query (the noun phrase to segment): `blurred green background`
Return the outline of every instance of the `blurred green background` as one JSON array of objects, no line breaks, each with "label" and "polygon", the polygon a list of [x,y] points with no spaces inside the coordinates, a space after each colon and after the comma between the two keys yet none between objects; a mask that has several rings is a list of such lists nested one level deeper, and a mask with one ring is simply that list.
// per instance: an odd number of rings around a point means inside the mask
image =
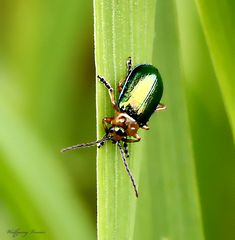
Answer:
[{"label": "blurred green background", "polygon": [[95,239],[96,233],[95,149],[85,149],[78,154],[60,154],[61,148],[80,142],[96,139],[95,114],[95,74],[94,70],[92,1],[30,1],[1,1],[1,28],[0,113],[0,124],[1,190],[0,239],[12,239],[12,234],[6,234],[8,230],[20,229],[25,231],[38,230],[45,231],[46,234],[39,235],[35,234],[30,236],[30,239]]},{"label": "blurred green background", "polygon": [[[92,1],[59,0],[49,1],[16,0],[12,1],[2,0],[0,4],[0,161],[0,239],[12,239],[12,235],[8,231],[19,229],[25,231],[45,231],[45,234],[32,234],[29,239],[96,239],[96,218],[95,147],[72,153],[61,154],[59,149],[73,144],[90,141],[96,139],[95,114],[95,82],[93,27],[93,16]],[[210,49],[206,42],[199,15],[192,0],[188,5],[180,2],[177,6],[170,1],[158,1],[156,21],[155,61],[164,76],[175,76],[167,66],[172,59],[180,59],[177,65],[184,73],[182,78],[190,126],[192,146],[194,154],[205,235],[205,239],[235,239],[234,217],[235,205],[235,155],[232,128],[229,122],[224,102],[210,55]],[[177,22],[179,32],[172,34],[168,19]],[[144,180],[150,176],[146,168],[141,174]],[[146,141],[158,141],[153,133]],[[165,95],[167,100],[167,89],[172,86],[166,82]],[[176,113],[180,115],[180,106],[175,105]],[[149,183],[143,180],[142,189]],[[155,156],[155,153],[150,151],[148,157]],[[139,218],[137,224],[144,226]],[[158,55],[166,57],[162,61]]]}]

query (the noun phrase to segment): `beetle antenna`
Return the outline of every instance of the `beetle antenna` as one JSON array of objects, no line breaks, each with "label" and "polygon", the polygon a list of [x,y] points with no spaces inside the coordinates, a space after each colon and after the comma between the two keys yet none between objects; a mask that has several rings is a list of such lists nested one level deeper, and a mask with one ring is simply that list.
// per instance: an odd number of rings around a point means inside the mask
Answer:
[{"label": "beetle antenna", "polygon": [[128,146],[126,142],[124,142],[123,145],[124,150],[126,158],[129,158],[129,153]]},{"label": "beetle antenna", "polygon": [[136,183],[134,178],[129,168],[125,155],[125,153],[122,146],[120,142],[118,141],[117,143],[119,147],[123,161],[124,164],[129,177],[130,177],[135,193],[135,194],[138,199],[138,194],[139,196]]},{"label": "beetle antenna", "polygon": [[110,139],[110,137],[106,135],[101,139],[93,142],[87,143],[79,144],[68,147],[61,150],[61,152],[64,152],[74,150],[80,148],[84,148],[94,146],[98,144],[100,145],[97,147],[101,147],[104,143],[106,141]]}]

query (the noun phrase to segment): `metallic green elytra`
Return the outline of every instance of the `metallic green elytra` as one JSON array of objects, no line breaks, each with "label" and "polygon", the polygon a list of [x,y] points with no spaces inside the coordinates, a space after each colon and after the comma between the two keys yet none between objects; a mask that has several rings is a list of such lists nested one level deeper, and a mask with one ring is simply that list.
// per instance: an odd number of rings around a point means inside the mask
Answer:
[{"label": "metallic green elytra", "polygon": [[118,103],[121,112],[124,112],[136,120],[140,127],[146,125],[149,119],[156,109],[160,102],[163,92],[163,83],[160,74],[157,69],[153,66],[148,64],[142,64],[137,66],[131,71],[126,80],[122,90],[119,96]]},{"label": "metallic green elytra", "polygon": [[101,139],[88,143],[75,145],[61,150],[63,152],[84,147],[88,147],[98,145],[98,148],[102,147],[107,140],[110,140],[119,147],[122,159],[133,186],[137,198],[138,196],[137,184],[128,166],[127,157],[129,157],[128,148],[128,143],[133,143],[142,140],[138,133],[139,128],[147,130],[149,129],[147,124],[152,114],[156,111],[160,111],[166,109],[165,105],[160,102],[163,92],[163,83],[160,74],[156,68],[149,64],[141,64],[134,67],[132,65],[132,60],[129,56],[127,63],[127,73],[124,79],[119,82],[118,89],[120,94],[117,102],[116,103],[113,87],[102,77],[98,76],[100,81],[108,90],[113,108],[115,112],[113,117],[104,117],[102,121],[105,131],[105,135]]}]

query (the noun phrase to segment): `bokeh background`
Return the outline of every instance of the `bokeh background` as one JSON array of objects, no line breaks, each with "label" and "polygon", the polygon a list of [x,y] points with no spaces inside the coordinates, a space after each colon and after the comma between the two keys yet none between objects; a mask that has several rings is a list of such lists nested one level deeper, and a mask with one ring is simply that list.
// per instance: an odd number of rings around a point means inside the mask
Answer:
[{"label": "bokeh background", "polygon": [[93,16],[92,1],[1,1],[1,20],[0,101],[0,139],[0,170],[1,185],[0,210],[0,239],[12,239],[12,235],[6,232],[18,228],[23,231],[39,230],[47,233],[39,235],[35,234],[30,236],[31,239],[95,239],[96,233],[96,218],[95,149],[85,149],[78,154],[60,154],[61,148],[80,142],[94,140],[96,136],[95,115],[95,82],[93,28]]},{"label": "bokeh background", "polygon": [[[25,231],[45,231],[45,234],[32,234],[29,239],[96,239],[96,206],[95,147],[72,153],[61,154],[59,149],[73,144],[90,141],[96,139],[95,114],[95,78],[92,1],[81,1],[67,0],[46,1],[16,0],[12,1],[2,0],[0,4],[0,152],[0,239],[12,239],[11,231],[18,229]],[[164,41],[172,37],[170,26],[167,21],[161,21],[160,16],[172,17],[169,10],[175,5],[159,2],[156,20],[155,61],[162,70],[162,76],[172,71],[158,58],[159,54],[173,58],[171,50],[177,47],[179,56],[183,58],[180,67],[185,73],[183,81],[191,133],[191,137],[196,169],[203,222],[206,239],[235,239],[234,217],[235,205],[235,176],[234,172],[235,162],[234,146],[231,127],[229,123],[219,85],[215,73],[195,6],[187,5],[189,12],[193,13],[180,31],[188,32],[187,38],[191,45],[182,49],[172,41]],[[142,180],[150,173],[146,170],[142,173]],[[156,136],[151,135],[147,141],[156,141]],[[151,157],[150,151],[147,157]]]}]

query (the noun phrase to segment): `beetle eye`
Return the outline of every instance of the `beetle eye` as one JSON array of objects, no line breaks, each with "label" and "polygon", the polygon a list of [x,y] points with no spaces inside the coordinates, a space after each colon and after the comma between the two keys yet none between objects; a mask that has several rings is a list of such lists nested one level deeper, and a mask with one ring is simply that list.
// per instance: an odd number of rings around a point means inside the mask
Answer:
[{"label": "beetle eye", "polygon": [[124,130],[123,130],[119,128],[120,129],[116,130],[116,134],[120,136],[124,136],[125,134]]},{"label": "beetle eye", "polygon": [[114,132],[114,128],[113,127],[109,129],[109,132],[112,133]]}]

